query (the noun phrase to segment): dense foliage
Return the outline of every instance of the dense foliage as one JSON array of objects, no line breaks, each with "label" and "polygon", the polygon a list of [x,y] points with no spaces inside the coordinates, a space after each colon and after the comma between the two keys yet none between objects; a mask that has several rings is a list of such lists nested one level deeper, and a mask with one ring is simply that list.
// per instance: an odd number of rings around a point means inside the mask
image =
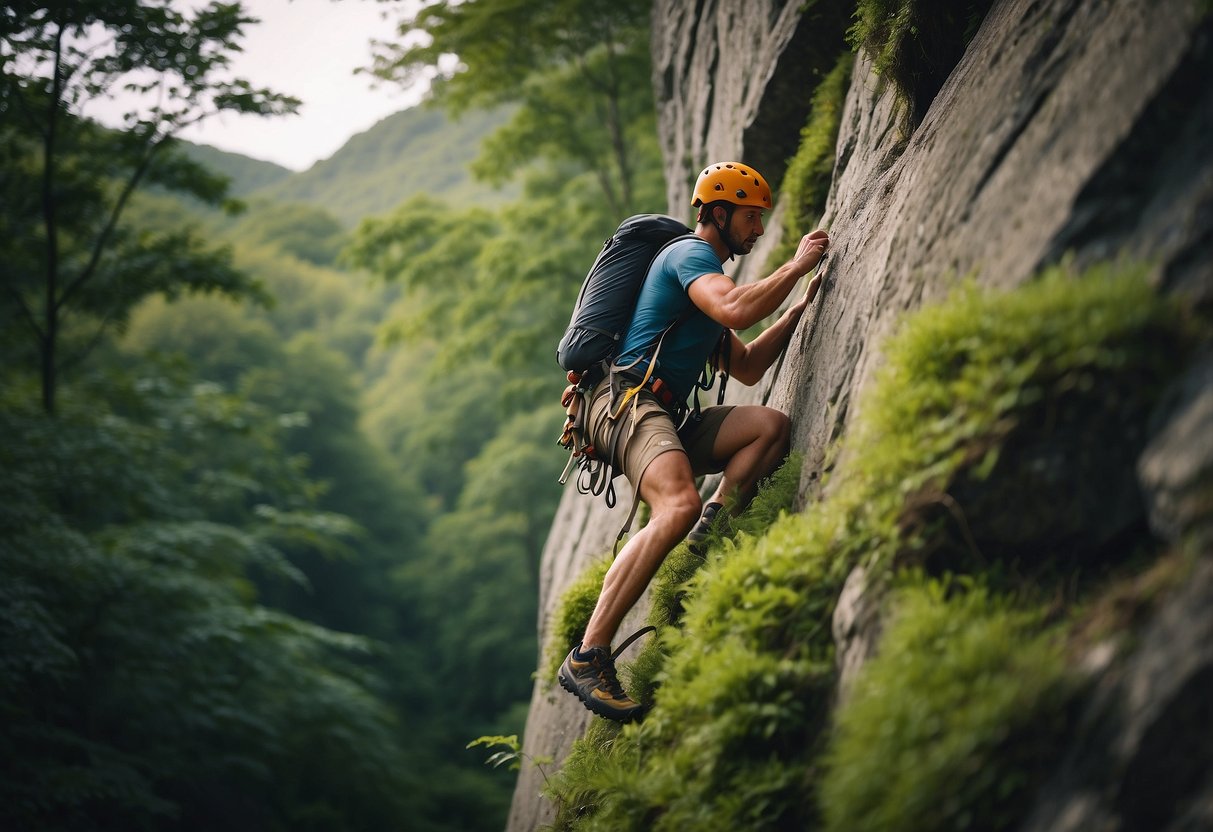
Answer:
[{"label": "dense foliage", "polygon": [[[297,104],[228,77],[225,58],[250,20],[237,3],[181,13],[164,1],[18,6],[3,10],[0,245],[6,261],[0,399],[4,480],[0,540],[0,742],[6,750],[0,798],[0,826],[54,829],[365,829],[468,830],[500,828],[513,785],[508,773],[484,768],[468,739],[520,731],[534,665],[538,560],[557,499],[560,374],[550,356],[583,273],[619,217],[611,198],[648,211],[661,209],[659,176],[638,185],[599,178],[598,156],[570,156],[553,143],[519,156],[534,134],[493,139],[514,160],[482,186],[471,183],[466,169],[485,134],[512,117],[515,131],[537,117],[536,106],[586,91],[599,70],[626,70],[625,84],[593,100],[616,118],[593,152],[656,170],[644,14],[616,32],[591,27],[575,45],[533,43],[526,100],[502,97],[507,108],[468,113],[457,124],[433,109],[401,113],[305,174],[174,141],[180,126],[223,110],[281,114]],[[86,103],[129,73],[147,99],[118,130],[88,121]],[[464,65],[477,67],[485,45],[461,40]],[[349,226],[390,207],[351,236]]]},{"label": "dense foliage", "polygon": [[644,201],[642,190],[655,182],[655,115],[651,88],[648,28],[651,4],[648,0],[467,0],[463,2],[431,2],[401,23],[401,32],[421,33],[424,37],[385,46],[377,57],[376,70],[382,77],[408,81],[423,72],[433,77],[436,99],[454,111],[511,104],[518,107],[510,122],[492,136],[484,147],[476,169],[491,181],[511,181],[519,170],[539,160],[556,161],[593,176],[599,198],[614,218],[637,212]]},{"label": "dense foliage", "polygon": [[397,716],[375,695],[366,662],[376,648],[365,638],[333,632],[259,603],[257,586],[307,588],[311,583],[295,562],[330,556],[354,546],[361,532],[347,517],[317,510],[300,460],[282,447],[289,428],[273,413],[210,385],[191,384],[179,374],[148,366],[132,376],[121,372],[70,387],[52,423],[34,407],[28,384],[7,386],[4,404],[2,589],[3,695],[5,761],[0,814],[7,828],[82,829],[133,828],[363,828],[388,823],[406,809],[415,774],[398,740]]},{"label": "dense foliage", "polygon": [[[141,233],[120,223],[131,196],[144,182],[184,192],[217,205],[225,195],[225,182],[174,150],[174,136],[185,127],[224,112],[267,115],[291,112],[299,102],[228,76],[227,64],[249,19],[238,6],[213,3],[187,15],[165,3],[129,0],[115,3],[9,4],[0,15],[0,103],[6,174],[1,182],[6,208],[1,255],[8,266],[3,313],[19,321],[40,364],[43,408],[53,413],[60,370],[84,357],[104,331],[123,322],[135,303],[152,294],[172,295],[188,291],[215,291],[238,295],[250,290],[243,276],[231,270],[224,255],[181,229],[158,234]],[[87,105],[120,87],[129,98],[122,131],[104,130],[82,116]]]}]

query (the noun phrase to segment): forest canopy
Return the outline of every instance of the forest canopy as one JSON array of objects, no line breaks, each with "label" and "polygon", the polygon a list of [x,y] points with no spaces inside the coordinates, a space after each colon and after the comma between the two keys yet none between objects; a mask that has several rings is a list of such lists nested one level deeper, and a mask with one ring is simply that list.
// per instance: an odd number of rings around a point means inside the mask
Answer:
[{"label": "forest canopy", "polygon": [[[3,533],[0,537],[0,692],[6,760],[0,785],[0,823],[11,829],[500,829],[513,783],[464,747],[478,735],[521,732],[537,650],[534,629],[538,560],[558,497],[559,375],[551,354],[584,271],[623,212],[662,209],[658,162],[648,70],[647,4],[525,2],[504,18],[490,2],[433,5],[402,26],[430,34],[434,51],[381,45],[380,71],[389,78],[458,54],[458,72],[436,84],[432,105],[457,113],[489,112],[458,160],[503,196],[483,199],[401,183],[392,209],[346,200],[338,217],[281,171],[179,142],[182,127],[224,112],[286,116],[301,102],[231,76],[228,63],[253,19],[239,3],[212,3],[185,12],[166,0],[7,5],[0,14],[0,244],[5,264],[0,395]],[[128,83],[139,100],[121,126],[106,128],[87,118],[87,101]],[[420,118],[362,136],[338,170],[361,174],[379,145],[408,141]],[[499,77],[494,43],[506,24],[526,56]],[[561,37],[535,36],[520,20],[575,20]]]}]

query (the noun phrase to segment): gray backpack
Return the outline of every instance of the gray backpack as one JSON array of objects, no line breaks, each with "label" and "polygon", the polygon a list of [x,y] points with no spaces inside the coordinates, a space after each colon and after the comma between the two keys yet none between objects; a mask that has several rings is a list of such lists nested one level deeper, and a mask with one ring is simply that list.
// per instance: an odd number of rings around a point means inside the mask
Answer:
[{"label": "gray backpack", "polygon": [[616,231],[605,243],[584,281],[568,326],[557,348],[557,361],[567,371],[582,373],[614,357],[629,324],[639,292],[653,259],[666,246],[679,239],[693,236],[691,228],[671,217],[655,214],[633,215],[622,222]]}]

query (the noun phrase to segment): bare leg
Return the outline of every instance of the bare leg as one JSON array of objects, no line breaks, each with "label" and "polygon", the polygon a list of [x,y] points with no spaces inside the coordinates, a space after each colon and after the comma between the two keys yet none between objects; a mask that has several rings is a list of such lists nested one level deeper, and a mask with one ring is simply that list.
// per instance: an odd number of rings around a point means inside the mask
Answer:
[{"label": "bare leg", "polygon": [[729,505],[734,513],[744,508],[753,497],[759,482],[774,471],[788,454],[790,439],[790,419],[780,411],[763,406],[738,406],[731,411],[722,423],[712,451],[716,459],[727,459],[720,484],[708,501]]},{"label": "bare leg", "polygon": [[640,495],[651,508],[651,518],[642,530],[635,534],[623,548],[606,575],[602,591],[585,632],[582,647],[609,646],[623,618],[639,599],[667,555],[688,533],[698,518],[702,506],[685,453],[673,451],[659,455],[650,463],[641,480]]}]

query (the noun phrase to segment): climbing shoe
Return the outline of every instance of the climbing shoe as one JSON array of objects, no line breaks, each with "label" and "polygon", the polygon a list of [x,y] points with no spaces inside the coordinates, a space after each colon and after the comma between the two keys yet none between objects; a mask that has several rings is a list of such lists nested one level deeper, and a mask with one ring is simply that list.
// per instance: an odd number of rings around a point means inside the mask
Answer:
[{"label": "climbing shoe", "polygon": [[703,555],[706,550],[708,540],[717,516],[723,508],[722,503],[712,502],[705,506],[699,520],[688,535],[687,540],[690,550],[697,555]]},{"label": "climbing shoe", "polygon": [[599,716],[621,722],[628,722],[642,715],[643,706],[626,695],[617,679],[613,656],[604,647],[595,647],[582,651],[575,649],[568,654],[559,671],[558,679],[561,686],[578,697],[586,708]]}]

